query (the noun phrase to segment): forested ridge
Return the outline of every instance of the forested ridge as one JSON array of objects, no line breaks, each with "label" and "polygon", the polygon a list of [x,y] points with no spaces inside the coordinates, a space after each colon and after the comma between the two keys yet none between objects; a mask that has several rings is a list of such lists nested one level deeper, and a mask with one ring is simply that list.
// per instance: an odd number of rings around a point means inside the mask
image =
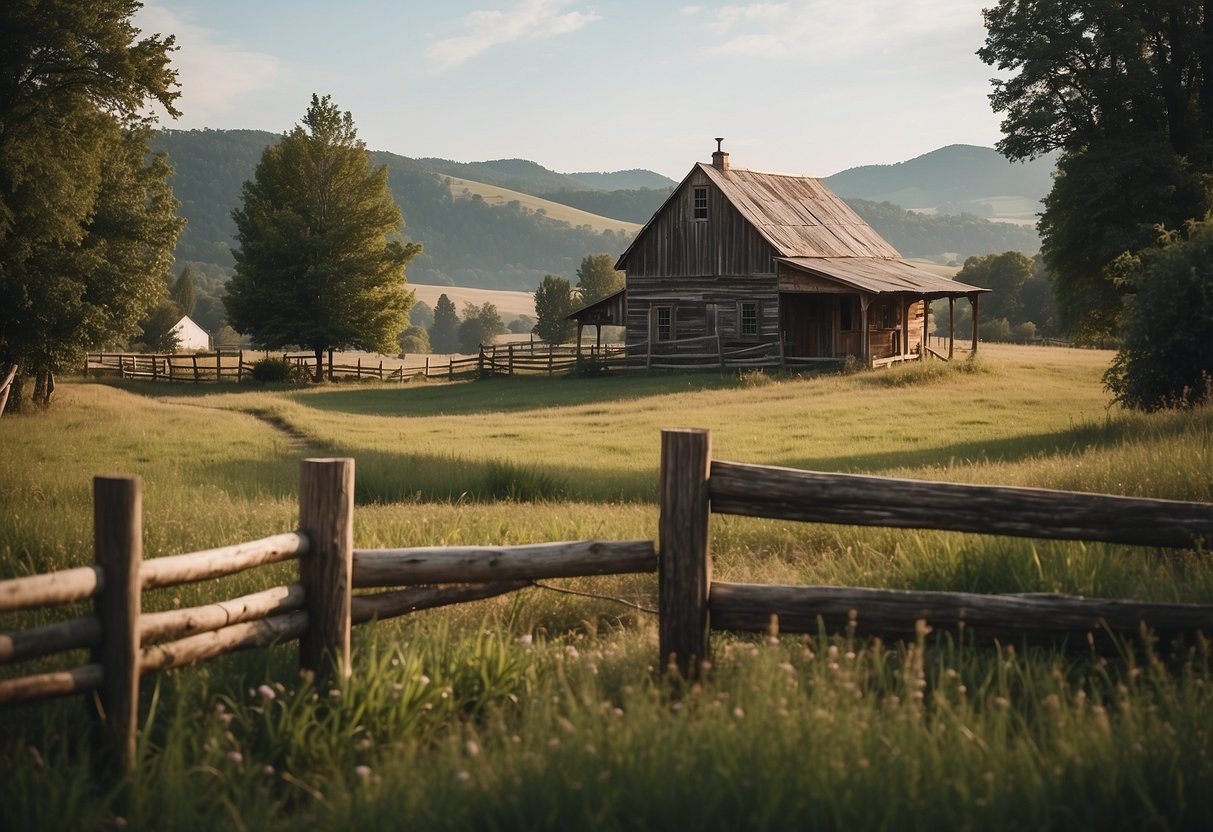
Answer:
[{"label": "forested ridge", "polygon": [[[545,273],[572,275],[586,253],[621,253],[631,238],[618,232],[598,233],[547,218],[515,204],[491,207],[478,197],[456,198],[451,194],[445,176],[460,176],[514,189],[615,219],[643,224],[670,194],[664,187],[603,190],[589,184],[660,182],[662,178],[647,171],[630,171],[619,174],[560,174],[523,159],[463,164],[436,159],[414,159],[383,151],[372,151],[373,162],[389,167],[389,184],[405,218],[405,237],[424,244],[424,252],[409,265],[409,278],[416,282],[495,288],[532,290]],[[278,134],[249,130],[167,130],[156,135],[154,149],[167,151],[175,172],[170,181],[188,222],[175,249],[178,264],[192,263],[203,288],[214,293],[233,265],[231,250],[235,229],[230,212],[238,206],[243,183],[250,178],[265,146],[281,139]],[[852,199],[847,201],[906,257],[935,257],[948,252],[959,257],[1013,249],[1034,252],[1038,244],[1032,229],[1004,223],[992,223],[970,216],[932,216],[908,212],[895,205]]]}]

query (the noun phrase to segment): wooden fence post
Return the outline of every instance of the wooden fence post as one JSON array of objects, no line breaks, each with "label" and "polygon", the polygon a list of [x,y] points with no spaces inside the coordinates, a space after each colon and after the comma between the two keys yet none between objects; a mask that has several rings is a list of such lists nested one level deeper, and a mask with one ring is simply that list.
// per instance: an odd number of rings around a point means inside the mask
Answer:
[{"label": "wooden fence post", "polygon": [[132,770],[135,763],[139,682],[141,589],[140,568],[142,557],[141,505],[140,481],[132,477],[95,477],[94,482],[94,560],[104,571],[104,588],[93,604],[103,635],[101,643],[92,649],[92,661],[103,666],[103,682],[94,700],[101,733],[113,751],[120,771],[124,774]]},{"label": "wooden fence post", "polygon": [[708,538],[709,499],[707,482],[711,457],[710,433],[705,430],[662,430],[659,536],[659,641],[661,666],[676,668],[685,678],[697,677],[701,663],[708,658],[708,636],[707,605],[711,579],[711,563]]},{"label": "wooden fence post", "polygon": [[300,490],[300,530],[310,541],[310,552],[300,559],[300,575],[306,590],[306,607],[308,614],[308,628],[300,640],[300,666],[325,678],[333,671],[340,680],[351,674],[350,655],[354,482],[354,460],[349,458],[335,459],[306,459],[302,462]]}]

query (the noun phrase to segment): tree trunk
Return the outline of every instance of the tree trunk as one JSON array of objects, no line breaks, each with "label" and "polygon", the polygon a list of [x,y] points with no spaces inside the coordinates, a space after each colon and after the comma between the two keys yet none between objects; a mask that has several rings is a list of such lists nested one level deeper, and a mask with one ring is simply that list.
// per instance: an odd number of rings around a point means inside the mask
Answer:
[{"label": "tree trunk", "polygon": [[313,380],[316,383],[323,381],[324,349],[321,345],[314,348],[314,353],[316,361],[316,367]]},{"label": "tree trunk", "polygon": [[[14,387],[19,368],[18,364],[14,364],[10,366],[3,382],[0,382],[0,416],[2,416],[9,398],[10,392]],[[13,400],[18,402],[19,398]]]},{"label": "tree trunk", "polygon": [[43,368],[35,371],[35,384],[33,396],[33,403],[38,407],[44,409],[49,406],[55,387],[55,383],[53,371]]}]

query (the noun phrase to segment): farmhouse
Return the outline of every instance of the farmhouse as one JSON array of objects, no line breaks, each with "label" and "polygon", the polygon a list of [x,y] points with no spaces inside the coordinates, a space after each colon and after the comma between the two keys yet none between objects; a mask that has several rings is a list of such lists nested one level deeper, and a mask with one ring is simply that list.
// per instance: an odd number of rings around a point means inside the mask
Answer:
[{"label": "farmhouse", "polygon": [[688,351],[703,350],[706,341],[722,354],[766,356],[788,364],[856,358],[871,367],[925,357],[928,304],[938,298],[949,298],[949,357],[954,348],[954,302],[965,296],[973,303],[973,350],[977,344],[978,297],[985,289],[956,282],[910,264],[819,179],[731,168],[718,138],[711,164],[697,163],[620,257],[615,268],[626,273],[625,290],[573,313],[579,329],[587,325],[625,325],[629,352],[676,354],[684,343]]},{"label": "farmhouse", "polygon": [[177,336],[177,349],[187,351],[207,351],[210,347],[210,335],[187,315],[183,317],[169,330]]}]

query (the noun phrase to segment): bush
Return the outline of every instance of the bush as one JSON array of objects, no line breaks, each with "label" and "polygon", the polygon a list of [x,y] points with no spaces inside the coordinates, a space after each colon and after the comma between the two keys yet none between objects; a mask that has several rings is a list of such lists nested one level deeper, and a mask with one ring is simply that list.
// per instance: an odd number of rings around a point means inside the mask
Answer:
[{"label": "bush", "polygon": [[1145,254],[1130,275],[1136,290],[1126,298],[1123,344],[1104,378],[1105,386],[1113,395],[1115,400],[1128,407],[1151,412],[1163,408],[1190,407],[1213,399],[1213,222],[1196,223],[1188,239]]},{"label": "bush", "polygon": [[978,329],[981,340],[1000,342],[1007,342],[1012,340],[1012,332],[1011,325],[1005,317],[1002,317],[979,322]]},{"label": "bush", "polygon": [[419,325],[413,325],[405,330],[398,336],[399,354],[403,359],[408,353],[418,354],[427,354],[431,352],[431,345],[428,331]]},{"label": "bush", "polygon": [[274,383],[297,382],[306,380],[306,373],[293,363],[281,358],[273,358],[267,357],[253,363],[251,373],[253,380],[264,383]]},{"label": "bush", "polygon": [[1035,323],[1031,321],[1025,321],[1015,325],[1012,329],[1011,336],[1014,341],[1021,343],[1028,343],[1037,339],[1037,328]]}]

